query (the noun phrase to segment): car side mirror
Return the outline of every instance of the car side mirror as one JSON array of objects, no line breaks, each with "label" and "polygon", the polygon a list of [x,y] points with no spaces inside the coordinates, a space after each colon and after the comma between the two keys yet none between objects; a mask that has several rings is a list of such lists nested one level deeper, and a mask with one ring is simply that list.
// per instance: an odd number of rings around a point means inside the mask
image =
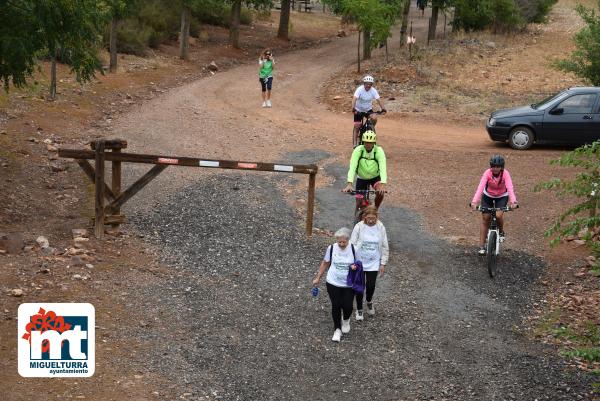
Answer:
[{"label": "car side mirror", "polygon": [[554,108],[556,109],[552,109],[549,113],[553,115],[560,115],[564,113],[564,109],[562,108]]}]

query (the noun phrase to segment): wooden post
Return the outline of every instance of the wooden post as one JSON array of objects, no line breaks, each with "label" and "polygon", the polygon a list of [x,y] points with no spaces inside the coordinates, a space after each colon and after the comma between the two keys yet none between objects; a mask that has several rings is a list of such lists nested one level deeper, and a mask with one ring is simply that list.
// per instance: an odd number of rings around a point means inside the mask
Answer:
[{"label": "wooden post", "polygon": [[[111,185],[113,194],[115,198],[119,197],[121,193],[122,177],[122,168],[121,161],[116,161],[112,161],[112,181]],[[112,150],[112,153],[121,153],[121,149],[127,146],[127,144],[124,140],[119,146],[115,146]],[[120,207],[118,207],[113,210],[113,215],[120,215]],[[119,227],[119,223],[113,223],[111,227],[117,228]]]},{"label": "wooden post", "polygon": [[95,142],[95,219],[95,224],[94,231],[96,238],[101,239],[104,237],[104,203],[105,199],[104,188],[105,164],[105,140],[99,140]]},{"label": "wooden post", "polygon": [[308,237],[312,236],[314,209],[315,191],[316,173],[310,173],[309,175],[308,196],[307,210],[306,233]]}]

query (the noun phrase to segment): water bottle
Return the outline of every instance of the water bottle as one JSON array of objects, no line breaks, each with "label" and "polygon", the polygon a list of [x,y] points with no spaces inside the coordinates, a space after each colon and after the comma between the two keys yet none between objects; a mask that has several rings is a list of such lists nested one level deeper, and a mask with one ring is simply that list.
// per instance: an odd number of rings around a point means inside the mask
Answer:
[{"label": "water bottle", "polygon": [[317,287],[313,287],[311,291],[313,299],[314,298],[316,298],[318,296],[319,292],[319,288]]}]

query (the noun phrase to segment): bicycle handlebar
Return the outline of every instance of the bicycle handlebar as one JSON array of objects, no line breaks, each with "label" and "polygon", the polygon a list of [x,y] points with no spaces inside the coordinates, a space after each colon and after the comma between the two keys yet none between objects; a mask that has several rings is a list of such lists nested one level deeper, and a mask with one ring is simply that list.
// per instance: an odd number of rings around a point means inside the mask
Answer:
[{"label": "bicycle handlebar", "polygon": [[476,210],[481,212],[502,211],[512,211],[515,209],[519,208],[519,206],[518,204],[513,208],[506,206],[502,208],[492,208],[481,206],[482,205],[477,206]]},{"label": "bicycle handlebar", "polygon": [[385,110],[385,112],[382,110],[378,110],[380,111],[374,111],[370,113],[366,112],[362,112],[356,111],[356,114],[360,115],[363,117],[367,117],[372,114],[382,115],[383,114],[387,113],[387,110]]},{"label": "bicycle handlebar", "polygon": [[[352,190],[348,192],[341,191],[343,192],[350,195],[363,194],[375,194],[379,192],[380,191],[374,190]],[[388,193],[387,189],[386,191],[385,189],[384,193]]]}]

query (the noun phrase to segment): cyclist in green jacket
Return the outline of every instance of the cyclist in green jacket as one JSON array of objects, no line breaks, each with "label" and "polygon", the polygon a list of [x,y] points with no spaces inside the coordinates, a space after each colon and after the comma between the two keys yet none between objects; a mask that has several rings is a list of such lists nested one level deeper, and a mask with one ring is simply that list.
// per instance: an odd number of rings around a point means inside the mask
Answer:
[{"label": "cyclist in green jacket", "polygon": [[[379,208],[384,198],[385,188],[387,181],[386,157],[383,148],[376,144],[376,133],[373,131],[367,131],[363,133],[362,140],[363,144],[356,147],[353,151],[350,162],[347,178],[347,186],[341,191],[346,192],[351,192],[355,176],[356,176],[356,190],[368,190],[370,186],[377,191],[375,201],[375,206]],[[360,207],[361,200],[357,198],[356,205],[356,211]]]}]

